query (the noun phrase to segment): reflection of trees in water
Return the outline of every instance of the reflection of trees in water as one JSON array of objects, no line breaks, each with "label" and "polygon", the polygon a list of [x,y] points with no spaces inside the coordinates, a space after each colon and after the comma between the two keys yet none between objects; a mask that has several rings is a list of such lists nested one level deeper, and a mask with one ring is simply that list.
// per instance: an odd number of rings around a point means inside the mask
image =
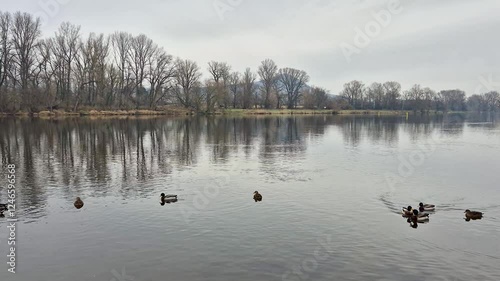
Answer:
[{"label": "reflection of trees in water", "polygon": [[380,142],[385,143],[391,146],[396,144],[398,140],[398,125],[401,118],[396,116],[392,116],[388,117],[374,117],[372,121],[369,122],[365,125],[367,129],[367,135],[369,140],[373,142],[380,143]]},{"label": "reflection of trees in water", "polygon": [[426,114],[411,116],[405,126],[405,131],[410,135],[410,139],[414,141],[425,140],[432,137],[433,132],[445,135],[458,137],[462,135],[464,130],[466,121],[469,121],[469,115],[456,113],[457,114],[429,115]]},{"label": "reflection of trees in water", "polygon": [[467,121],[470,123],[491,123],[492,127],[492,128],[499,127],[500,125],[500,113],[490,112],[481,112],[477,113],[468,113],[467,116]]},{"label": "reflection of trees in water", "polygon": [[462,135],[465,127],[465,121],[467,116],[464,114],[446,114],[442,116],[441,116],[439,121],[432,124],[435,126],[439,126],[438,128],[440,129],[441,133],[449,136],[453,136],[457,137]]},{"label": "reflection of trees in water", "polygon": [[305,150],[304,138],[307,133],[304,128],[304,123],[307,122],[307,118],[285,117],[287,118],[269,118],[261,119],[261,124],[259,124],[258,130],[260,133],[260,149],[261,155],[267,155],[271,156],[276,155],[281,155],[296,154]]},{"label": "reflection of trees in water", "polygon": [[469,113],[467,116],[467,127],[468,127],[474,130],[475,129],[483,130],[486,129],[485,133],[490,134],[495,134],[495,130],[500,130],[500,113],[488,112],[482,112],[478,113]]},{"label": "reflection of trees in water", "polygon": [[350,146],[354,147],[358,147],[361,137],[362,129],[362,125],[364,122],[365,118],[349,117],[345,117],[347,118],[340,117],[342,121],[343,122],[340,122],[341,125],[344,142]]},{"label": "reflection of trees in water", "polygon": [[207,118],[206,141],[207,145],[211,150],[211,160],[215,163],[227,161],[231,155],[237,153],[239,149],[243,149],[248,157],[258,143],[259,152],[266,157],[270,157],[276,154],[293,154],[305,150],[304,135],[311,133],[323,133],[326,121],[318,122],[324,118],[290,117],[276,117],[254,118],[239,117],[235,118]]},{"label": "reflection of trees in water", "polygon": [[255,136],[253,135],[252,124],[255,124],[257,120],[254,118],[243,118],[241,119],[235,119],[234,121],[234,125],[236,129],[237,127],[238,129],[237,124],[241,124],[241,127],[237,130],[236,136],[238,136],[238,133],[241,141],[239,143],[243,145],[245,153],[245,154],[248,158],[253,150],[252,144],[253,146],[253,140]]},{"label": "reflection of trees in water", "polygon": [[236,133],[237,124],[235,124],[236,119],[224,118],[218,118],[212,117],[206,119],[207,126],[206,135],[206,141],[207,145],[211,147],[212,152],[210,158],[213,163],[222,163],[226,162],[229,158],[229,154],[232,150],[232,152],[237,151],[237,147],[238,139]]},{"label": "reflection of trees in water", "polygon": [[438,116],[420,115],[412,115],[405,123],[402,127],[404,132],[406,132],[409,136],[410,140],[415,141],[424,140],[428,139],[432,137],[432,132],[436,129],[436,125],[442,122],[442,116]]},{"label": "reflection of trees in water", "polygon": [[[36,209],[36,207],[45,205],[47,201],[47,196],[45,192],[45,187],[37,179],[36,174],[43,175],[40,171],[37,171],[40,161],[38,156],[43,148],[43,141],[40,134],[41,131],[40,124],[34,123],[35,127],[31,128],[22,125],[27,121],[22,119],[10,119],[4,120],[0,123],[0,139],[2,168],[9,164],[15,164],[16,168],[15,177],[16,175],[16,205],[18,210],[21,210],[20,206],[33,207],[39,215],[44,212]],[[6,190],[1,190],[5,185],[1,185],[0,189],[2,196],[0,201],[4,201],[6,196]]]},{"label": "reflection of trees in water", "polygon": [[305,153],[307,148],[307,141],[324,135],[325,129],[333,120],[332,116],[314,116],[312,117],[282,117],[264,118],[260,123],[258,128],[260,143],[259,149],[260,169],[263,174],[267,175],[273,180],[304,180],[305,174],[303,169],[308,168],[295,164],[305,157]]},{"label": "reflection of trees in water", "polygon": [[2,164],[16,163],[20,194],[18,199],[22,206],[44,207],[47,200],[47,186],[56,188],[69,199],[88,191],[93,196],[103,195],[113,189],[126,197],[149,193],[151,185],[139,183],[164,178],[174,170],[196,165],[201,149],[209,149],[211,163],[224,163],[242,151],[248,158],[255,152],[259,156],[261,172],[268,173],[279,171],[297,173],[293,164],[304,158],[308,142],[322,137],[330,126],[340,126],[346,145],[354,147],[365,141],[377,143],[381,142],[391,145],[398,142],[398,129],[401,125],[412,139],[427,137],[435,130],[441,130],[452,125],[463,129],[463,121],[447,116],[433,118],[426,116],[412,116],[408,121],[403,117],[351,116],[310,116],[304,117],[286,116],[278,117],[197,118],[176,119],[160,118],[88,119],[84,118],[53,120],[29,119],[0,119],[0,153]]},{"label": "reflection of trees in water", "polygon": [[192,165],[195,160],[196,151],[202,131],[198,122],[190,119],[176,120],[146,119],[106,119],[102,120],[80,119],[47,120],[33,119],[5,119],[0,121],[0,148],[2,164],[15,163],[22,188],[20,199],[26,202],[25,206],[39,205],[37,197],[41,195],[48,184],[55,184],[63,187],[62,191],[70,197],[91,186],[90,193],[101,194],[106,193],[112,184],[122,186],[122,192],[136,188],[129,183],[133,181],[147,181],[161,174],[169,174],[172,170],[172,163],[187,166]]},{"label": "reflection of trees in water", "polygon": [[379,117],[377,116],[337,116],[335,122],[337,124],[341,127],[343,135],[344,141],[348,146],[357,147],[364,138],[369,141],[375,143],[382,142],[391,145],[398,142],[398,127],[402,117],[394,116]]},{"label": "reflection of trees in water", "polygon": [[206,142],[211,151],[211,161],[214,163],[223,163],[229,160],[229,157],[242,149],[247,157],[250,156],[254,148],[254,144],[257,138],[258,122],[256,118],[247,118],[237,117],[233,118],[219,117],[214,117],[207,120]]},{"label": "reflection of trees in water", "polygon": [[[173,133],[175,141],[169,145],[170,156],[174,157],[179,165],[184,166],[189,166],[195,164],[197,160],[198,145],[200,144],[201,138],[205,125],[201,119],[181,119],[174,122],[175,129]],[[163,131],[165,134],[165,141],[168,141],[168,131]],[[155,128],[149,128],[152,130]]]}]

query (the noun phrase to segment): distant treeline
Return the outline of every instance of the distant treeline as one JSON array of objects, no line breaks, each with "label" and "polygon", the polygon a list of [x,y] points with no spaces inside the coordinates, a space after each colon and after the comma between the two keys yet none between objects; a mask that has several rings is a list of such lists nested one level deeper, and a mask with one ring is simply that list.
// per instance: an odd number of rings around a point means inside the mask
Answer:
[{"label": "distant treeline", "polygon": [[352,81],[345,84],[340,96],[345,103],[343,107],[359,109],[381,109],[404,110],[409,110],[425,112],[432,111],[500,111],[500,94],[495,91],[482,94],[475,94],[467,98],[465,92],[459,89],[449,90],[444,90],[437,92],[429,88],[424,88],[419,85],[415,85],[410,89],[403,92],[400,84],[396,82],[376,83],[366,86],[361,81]]},{"label": "distant treeline", "polygon": [[345,84],[343,91],[334,97],[324,88],[308,85],[309,77],[305,71],[288,67],[280,68],[270,59],[263,60],[255,72],[248,68],[243,72],[233,71],[229,63],[212,61],[206,66],[210,77],[203,80],[200,66],[194,61],[174,57],[143,34],[135,36],[126,32],[119,32],[109,35],[91,33],[87,38],[82,38],[80,27],[66,22],[61,24],[60,29],[51,37],[42,39],[41,20],[27,13],[17,13],[0,12],[0,112],[12,112],[23,111],[34,112],[57,109],[76,111],[83,109],[156,109],[169,105],[181,107],[200,112],[210,112],[220,108],[285,108],[378,109],[433,110],[475,110],[479,111],[500,110],[499,93],[493,92],[472,96],[467,99],[463,91],[455,90],[436,92],[416,85],[404,93],[398,82],[376,83],[366,88],[363,83],[355,81]]}]

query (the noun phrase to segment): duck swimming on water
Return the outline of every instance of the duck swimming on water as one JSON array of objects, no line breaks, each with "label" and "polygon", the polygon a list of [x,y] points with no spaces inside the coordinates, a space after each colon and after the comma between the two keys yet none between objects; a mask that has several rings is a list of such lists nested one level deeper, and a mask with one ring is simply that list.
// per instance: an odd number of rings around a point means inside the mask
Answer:
[{"label": "duck swimming on water", "polygon": [[84,206],[84,204],[80,197],[77,197],[74,203],[75,208],[80,209]]},{"label": "duck swimming on water", "polygon": [[177,196],[178,195],[165,195],[163,192],[161,195],[161,201],[160,203],[162,206],[166,204],[174,203],[178,201]]},{"label": "duck swimming on water", "polygon": [[254,194],[253,199],[256,201],[254,202],[258,202],[262,201],[262,195],[257,191],[255,191]]},{"label": "duck swimming on water", "polygon": [[429,220],[429,214],[423,214],[419,213],[419,211],[414,209],[413,211],[413,215],[410,218],[412,222],[416,222],[421,223],[428,222]]},{"label": "duck swimming on water", "polygon": [[0,204],[0,217],[5,217],[3,213],[4,211],[8,211],[8,209],[7,204]]},{"label": "duck swimming on water", "polygon": [[425,208],[435,208],[436,206],[432,204],[425,204],[421,202],[420,201],[419,206],[423,206]]},{"label": "duck swimming on water", "polygon": [[476,211],[470,211],[468,208],[465,212],[466,220],[477,220],[482,219],[484,213]]},{"label": "duck swimming on water", "polygon": [[402,212],[404,216],[412,216],[413,214],[413,210],[412,206],[408,206],[408,207],[402,209]]},{"label": "duck swimming on water", "polygon": [[165,193],[161,193],[161,198],[162,200],[167,199],[177,198],[179,196],[170,194],[169,195],[165,195]]},{"label": "duck swimming on water", "polygon": [[429,212],[435,211],[435,205],[427,204],[423,204],[422,202],[420,203],[419,204],[419,211],[422,212],[427,211],[431,211]]}]

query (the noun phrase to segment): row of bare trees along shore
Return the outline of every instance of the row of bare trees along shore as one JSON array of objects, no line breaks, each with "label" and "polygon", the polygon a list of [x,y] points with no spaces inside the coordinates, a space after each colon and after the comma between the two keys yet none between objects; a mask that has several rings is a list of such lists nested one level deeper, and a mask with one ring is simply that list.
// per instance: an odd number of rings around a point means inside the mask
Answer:
[{"label": "row of bare trees along shore", "polygon": [[134,35],[122,31],[109,35],[91,33],[85,39],[79,26],[67,22],[63,22],[52,37],[42,37],[41,19],[27,13],[0,12],[0,112],[8,113],[21,111],[34,112],[57,109],[76,111],[83,109],[156,109],[167,106],[181,107],[198,112],[211,112],[220,108],[230,108],[247,109],[254,108],[277,109],[281,108],[340,109],[378,109],[428,111],[432,110],[453,111],[473,110],[478,111],[500,111],[500,94],[495,91],[467,96],[462,90],[445,90],[438,92],[416,85],[404,92],[399,82],[374,83],[368,86],[357,80],[346,83],[342,91],[334,94],[323,88],[309,85],[310,78],[306,71],[289,67],[280,68],[272,59],[264,59],[254,72],[250,67],[241,72],[236,71],[226,62],[211,61],[206,66],[207,77],[203,78],[203,71],[197,62],[187,59],[176,58],[144,34]]}]

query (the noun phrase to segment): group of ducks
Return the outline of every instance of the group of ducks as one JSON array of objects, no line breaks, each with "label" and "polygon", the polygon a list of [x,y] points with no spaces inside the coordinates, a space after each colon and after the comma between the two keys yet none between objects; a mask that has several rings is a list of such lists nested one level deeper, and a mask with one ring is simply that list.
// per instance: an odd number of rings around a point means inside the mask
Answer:
[{"label": "group of ducks", "polygon": [[[169,204],[172,203],[177,202],[177,195],[165,195],[163,192],[161,195],[161,204],[164,205],[167,203]],[[79,209],[83,208],[84,204],[80,197],[77,197],[74,203],[74,207],[77,209]],[[2,204],[1,206],[0,204],[0,210],[1,208]]]},{"label": "group of ducks", "polygon": [[[173,194],[167,195],[166,195],[163,193],[161,193],[160,197],[161,201],[160,203],[162,206],[166,204],[174,203],[178,201],[177,195],[171,195]],[[262,201],[262,195],[257,191],[256,190],[253,194],[253,198],[255,202],[259,202]]]},{"label": "group of ducks", "polygon": [[[417,223],[424,223],[429,221],[430,213],[435,211],[436,206],[432,204],[425,204],[420,201],[418,210],[410,206],[402,209],[402,214],[413,227],[417,227]],[[162,206],[166,204],[174,203],[178,201],[178,196],[172,194],[166,195],[165,193],[161,193],[160,197],[161,201],[160,203]],[[484,213],[476,211],[470,211],[468,208],[465,212],[465,219],[466,221],[482,219]],[[75,208],[80,209],[84,206],[84,202],[82,201],[80,197],[77,197],[74,203]],[[253,194],[253,198],[255,202],[261,202],[263,198],[261,194],[257,190]],[[0,217],[4,217],[4,211],[8,210],[7,204],[0,204]]]},{"label": "group of ducks", "polygon": [[419,208],[415,209],[411,206],[402,209],[402,211],[403,217],[407,218],[407,222],[408,222],[412,225],[410,226],[416,227],[418,222],[419,223],[424,223],[429,221],[430,216],[429,212],[434,212],[435,210],[435,205],[431,204],[425,204],[421,202],[419,204]]},{"label": "group of ducks", "polygon": [[[402,211],[403,217],[407,218],[407,222],[409,222],[412,227],[416,228],[418,223],[425,223],[429,221],[430,213],[435,211],[436,206],[432,204],[425,204],[421,202],[419,204],[419,208],[417,209],[412,208],[412,205],[405,208],[403,206]],[[483,212],[473,211],[468,209],[464,212],[465,214],[465,219],[466,221],[483,219]]]},{"label": "group of ducks", "polygon": [[[162,205],[174,203],[178,201],[178,196],[176,195],[170,194],[166,195],[165,193],[161,193],[160,198],[161,202],[159,203]],[[84,206],[84,202],[82,201],[80,197],[77,197],[74,203],[75,208],[80,209]],[[262,195],[257,191],[256,190],[253,194],[253,199],[256,201],[254,202],[258,202],[262,201]],[[0,216],[3,216],[3,210],[7,210],[7,206],[4,204],[0,204]]]}]

